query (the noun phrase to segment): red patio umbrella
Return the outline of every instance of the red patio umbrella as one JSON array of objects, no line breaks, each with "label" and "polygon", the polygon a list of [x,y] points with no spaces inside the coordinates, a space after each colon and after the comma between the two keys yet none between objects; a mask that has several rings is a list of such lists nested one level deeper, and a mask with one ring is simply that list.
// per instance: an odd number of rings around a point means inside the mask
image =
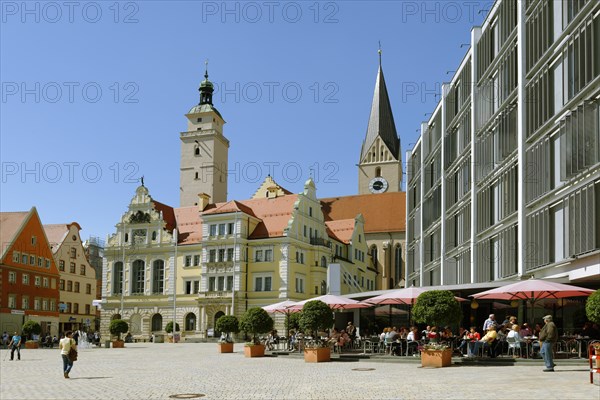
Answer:
[{"label": "red patio umbrella", "polygon": [[290,307],[296,304],[296,302],[289,300],[284,301],[263,307],[262,308],[269,313],[281,313],[286,315],[286,322],[287,320],[286,329],[285,335],[287,339],[288,334],[287,329],[287,325],[289,325],[289,317],[291,313],[302,311],[299,309],[291,309]]},{"label": "red patio umbrella", "polygon": [[339,296],[333,295],[328,294],[299,302],[289,308],[291,309],[300,311],[307,302],[315,300],[319,300],[323,302],[329,306],[333,310],[342,310],[346,309],[367,308],[373,305],[363,303],[347,298]]}]

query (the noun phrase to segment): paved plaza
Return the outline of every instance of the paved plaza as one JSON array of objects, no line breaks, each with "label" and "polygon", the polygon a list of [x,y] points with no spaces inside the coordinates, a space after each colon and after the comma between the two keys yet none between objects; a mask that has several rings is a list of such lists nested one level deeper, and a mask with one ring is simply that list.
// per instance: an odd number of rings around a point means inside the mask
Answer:
[{"label": "paved plaza", "polygon": [[308,364],[299,356],[283,356],[248,359],[243,357],[243,344],[236,344],[234,354],[218,354],[214,343],[195,343],[163,344],[139,343],[128,344],[126,349],[82,349],[69,379],[62,377],[62,363],[58,349],[22,350],[22,361],[9,361],[8,350],[1,350],[0,398],[4,400],[21,399],[167,399],[178,394],[204,394],[206,399],[474,399],[500,398],[521,399],[600,399],[600,386],[589,384],[589,372],[586,361],[557,363],[556,373],[543,373],[542,361],[520,362],[499,366],[460,364],[440,369],[423,369],[415,359],[390,362],[370,360]]}]

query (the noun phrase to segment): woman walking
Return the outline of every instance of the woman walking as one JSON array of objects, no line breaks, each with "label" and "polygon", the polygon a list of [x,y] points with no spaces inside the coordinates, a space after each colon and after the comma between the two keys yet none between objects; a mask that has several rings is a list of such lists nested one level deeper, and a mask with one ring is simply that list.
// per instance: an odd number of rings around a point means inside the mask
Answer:
[{"label": "woman walking", "polygon": [[76,344],[72,336],[72,331],[67,331],[64,338],[60,340],[59,345],[59,349],[61,350],[61,354],[63,362],[63,366],[64,378],[69,378],[69,373],[73,366],[73,362],[69,357],[69,353],[71,349],[77,350]]}]

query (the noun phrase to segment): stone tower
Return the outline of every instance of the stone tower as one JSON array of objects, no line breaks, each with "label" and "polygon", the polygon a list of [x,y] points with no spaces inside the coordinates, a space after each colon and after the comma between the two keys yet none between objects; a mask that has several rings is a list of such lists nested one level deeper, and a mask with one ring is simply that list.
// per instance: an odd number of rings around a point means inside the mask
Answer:
[{"label": "stone tower", "polygon": [[213,85],[208,79],[208,73],[206,69],[204,79],[199,86],[200,96],[200,102],[190,110],[186,116],[188,120],[188,131],[180,133],[181,145],[180,176],[180,207],[197,205],[199,194],[203,193],[210,196],[210,203],[223,202],[227,201],[227,181],[229,141],[223,135],[223,126],[225,122],[220,113],[213,105],[212,97],[214,89]]}]

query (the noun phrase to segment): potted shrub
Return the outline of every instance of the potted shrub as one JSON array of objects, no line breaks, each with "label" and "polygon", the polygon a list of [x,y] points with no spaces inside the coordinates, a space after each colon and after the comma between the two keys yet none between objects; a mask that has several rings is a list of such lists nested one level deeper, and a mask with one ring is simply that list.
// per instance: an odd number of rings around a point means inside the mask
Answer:
[{"label": "potted shrub", "polygon": [[117,339],[112,341],[112,348],[124,348],[124,342],[121,338],[121,334],[128,332],[129,327],[127,322],[121,319],[116,319],[111,321],[109,328],[110,333],[115,336],[117,336]]},{"label": "potted shrub", "polygon": [[29,320],[23,325],[22,330],[22,335],[27,339],[25,343],[25,348],[30,349],[35,349],[39,348],[39,340],[33,340],[33,335],[40,335],[42,331],[41,325],[37,321]]},{"label": "potted shrub", "polygon": [[[595,292],[590,295],[586,301],[586,315],[589,321],[594,322],[592,323],[600,324],[600,290],[596,290]],[[596,368],[600,368],[600,343],[594,343],[594,349],[596,356]]]},{"label": "potted shrub", "polygon": [[242,317],[240,321],[240,329],[251,335],[251,342],[245,343],[244,352],[245,357],[260,357],[264,356],[265,346],[260,343],[257,335],[266,333],[272,330],[274,324],[273,320],[265,310],[259,307],[255,307],[247,310]]},{"label": "potted shrub", "polygon": [[239,321],[235,316],[231,315],[223,315],[216,321],[215,326],[216,330],[225,333],[219,340],[218,344],[218,348],[220,353],[232,353],[234,345],[233,338],[231,337],[231,333],[239,333]]},{"label": "potted shrub", "polygon": [[[459,304],[451,291],[441,290],[430,290],[419,295],[413,309],[413,315],[415,322],[424,323],[441,327],[448,325],[458,324],[462,317],[462,312]],[[451,357],[452,351],[448,346],[435,344],[430,344],[422,348],[421,355],[421,359],[422,367],[445,367],[451,365]]]},{"label": "potted shrub", "polygon": [[168,338],[168,342],[171,343],[175,340],[175,343],[179,342],[179,336],[177,332],[178,332],[180,331],[180,327],[178,323],[175,324],[175,333],[173,334],[173,321],[171,321],[166,325],[165,330],[168,334],[172,334]]},{"label": "potted shrub", "polygon": [[314,300],[306,303],[303,308],[298,322],[300,327],[306,334],[310,334],[313,338],[304,347],[304,356],[305,362],[328,362],[331,358],[330,348],[327,343],[322,341],[318,335],[318,331],[325,331],[331,328],[334,323],[333,313],[327,304],[319,300]]}]

